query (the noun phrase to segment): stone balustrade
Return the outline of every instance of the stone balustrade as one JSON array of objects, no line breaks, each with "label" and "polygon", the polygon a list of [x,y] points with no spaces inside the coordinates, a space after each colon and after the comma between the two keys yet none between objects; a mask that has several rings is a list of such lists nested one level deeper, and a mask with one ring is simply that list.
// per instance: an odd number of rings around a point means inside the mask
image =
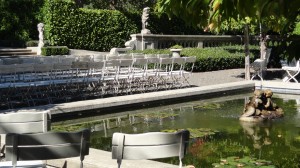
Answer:
[{"label": "stone balustrade", "polygon": [[[223,45],[243,45],[243,35],[171,35],[149,34],[132,34],[131,39],[125,43],[125,46],[134,50],[155,49],[162,49],[169,48],[175,44],[179,44],[185,48],[190,47],[196,47],[200,48],[209,47],[215,47]],[[279,36],[275,36],[271,35],[273,36],[269,36],[268,42],[270,46],[278,45],[280,43],[287,40]],[[259,45],[259,40],[260,42],[259,36],[250,36],[250,44]],[[289,40],[294,40],[299,41],[299,38],[294,38]]]},{"label": "stone balustrade", "polygon": [[130,47],[134,50],[153,49],[161,49],[168,48],[176,44],[178,44],[186,48],[187,47],[196,47],[200,48],[209,47],[213,47],[222,45],[237,44],[243,44],[243,36],[220,35],[169,35],[147,34],[132,34],[131,36],[131,40],[126,42],[125,45],[126,47]]}]

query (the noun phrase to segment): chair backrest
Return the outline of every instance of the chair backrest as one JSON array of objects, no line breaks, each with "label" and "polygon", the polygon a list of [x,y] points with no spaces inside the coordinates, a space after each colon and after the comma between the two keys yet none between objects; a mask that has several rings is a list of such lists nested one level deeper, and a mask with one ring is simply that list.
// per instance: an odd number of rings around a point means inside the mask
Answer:
[{"label": "chair backrest", "polygon": [[132,53],[132,57],[135,58],[145,58],[145,55],[142,53]]},{"label": "chair backrest", "polygon": [[46,111],[42,112],[20,112],[14,113],[0,114],[0,134],[15,133],[39,133],[46,132],[50,130],[51,122],[51,116],[49,111]]},{"label": "chair backrest", "polygon": [[190,56],[188,57],[184,57],[185,59],[185,64],[183,68],[187,67],[186,66],[186,64],[193,64],[191,66],[191,70],[190,70],[192,73],[194,66],[194,65],[196,61],[197,57],[196,59],[196,56]]},{"label": "chair backrest", "polygon": [[104,54],[95,54],[97,55],[93,55],[93,60],[94,62],[105,61],[106,59],[106,55]]},{"label": "chair backrest", "polygon": [[[51,116],[49,111],[44,111],[42,112],[20,112],[14,113],[0,114],[0,134],[17,133],[27,134],[34,133],[41,133],[49,131],[51,127]],[[4,154],[4,147],[3,149],[1,145],[0,152]],[[0,138],[0,142],[4,144],[6,143],[1,142]]]},{"label": "chair backrest", "polygon": [[76,157],[80,156],[81,161],[80,166],[82,168],[83,164],[84,156],[89,154],[90,130],[86,129],[79,132],[52,132],[32,134],[7,134],[6,139],[6,157],[5,157],[7,161],[12,161],[13,167],[17,166],[17,161],[36,160],[44,160],[65,158],[72,157]]},{"label": "chair backrest", "polygon": [[179,167],[183,166],[182,165],[181,160],[185,154],[189,139],[189,131],[185,130],[174,133],[155,132],[136,134],[113,133],[112,144],[112,159],[117,159],[118,164],[120,168],[122,159],[127,159],[131,160],[140,159],[152,159],[179,156],[180,163]]}]

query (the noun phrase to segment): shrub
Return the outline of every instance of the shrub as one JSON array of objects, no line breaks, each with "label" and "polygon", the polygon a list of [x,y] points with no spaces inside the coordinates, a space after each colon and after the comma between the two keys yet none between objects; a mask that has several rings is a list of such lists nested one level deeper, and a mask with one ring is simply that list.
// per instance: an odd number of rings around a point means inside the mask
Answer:
[{"label": "shrub", "polygon": [[47,39],[50,40],[51,45],[67,46],[70,48],[84,49],[100,51],[109,51],[113,47],[123,47],[126,41],[129,40],[130,34],[136,33],[137,29],[135,25],[129,20],[121,12],[114,10],[95,10],[83,8],[78,8],[73,1],[55,0],[47,0],[46,7],[48,12],[46,18],[46,23],[45,27]]},{"label": "shrub", "polygon": [[[231,53],[224,49],[218,47],[216,48],[202,48],[204,49],[196,48],[186,48],[182,50],[181,54],[184,56],[196,56],[197,59],[194,67],[194,71],[210,71],[228,69],[240,68],[244,67],[245,63],[245,57],[244,53],[239,52],[233,53]],[[251,61],[250,62],[254,61],[254,56],[252,53],[250,56]],[[191,65],[188,65],[187,68],[189,69]]]},{"label": "shrub", "polygon": [[69,52],[69,50],[67,46],[50,46],[48,47],[42,47],[41,52],[42,50],[41,54],[46,56],[55,55],[67,55]]},{"label": "shrub", "polygon": [[177,44],[172,46],[171,45],[170,49],[182,49],[184,48],[180,45]]}]

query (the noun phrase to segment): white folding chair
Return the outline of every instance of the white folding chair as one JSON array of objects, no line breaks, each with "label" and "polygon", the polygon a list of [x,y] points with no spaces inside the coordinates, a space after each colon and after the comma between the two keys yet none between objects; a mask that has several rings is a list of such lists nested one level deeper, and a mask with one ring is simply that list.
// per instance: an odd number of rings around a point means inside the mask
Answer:
[{"label": "white folding chair", "polygon": [[133,66],[132,71],[132,79],[131,92],[132,92],[134,88],[134,91],[139,91],[144,92],[145,90],[145,86],[147,83],[146,73],[147,69],[148,60],[145,58],[134,58]]},{"label": "white folding chair", "polygon": [[106,55],[104,54],[97,54],[93,55],[93,61],[96,62],[105,61],[106,59]]},{"label": "white folding chair", "polygon": [[184,79],[183,76],[183,70],[185,62],[185,58],[183,57],[175,57],[173,58],[172,59],[171,76],[171,77],[173,81],[172,87],[176,87],[178,88],[182,87]]},{"label": "white folding chair", "polygon": [[[190,84],[188,80],[191,76],[192,76],[195,63],[197,58],[195,57],[197,56],[190,56],[188,57],[184,57],[185,59],[185,61],[183,69],[186,69],[184,70],[183,70],[182,74],[184,79],[183,84],[183,85],[186,84],[188,86],[190,86]],[[187,65],[189,64],[190,65],[190,69],[187,69]]]},{"label": "white folding chair", "polygon": [[120,63],[120,65],[117,77],[118,89],[121,92],[125,91],[126,95],[127,94],[129,93],[131,89],[132,75],[133,64],[134,60],[132,59],[119,59]]},{"label": "white folding chair", "polygon": [[173,60],[172,58],[166,58],[162,57],[164,58],[160,58],[159,69],[157,76],[158,74],[158,82],[157,89],[169,89],[172,85],[173,81],[172,80],[171,75]]},{"label": "white folding chair", "polygon": [[285,82],[289,82],[289,81],[293,80],[297,83],[298,83],[298,79],[297,81],[296,77],[300,72],[300,60],[297,61],[295,66],[283,66],[282,69],[286,71],[287,75],[288,76],[284,77],[283,81]]},{"label": "white folding chair", "polygon": [[257,75],[263,82],[263,78],[264,74],[267,69],[267,67],[271,53],[272,48],[268,48],[267,51],[266,51],[263,59],[256,59],[253,63],[252,62],[250,66],[254,71],[253,76],[252,74],[251,80],[253,80]]},{"label": "white folding chair", "polygon": [[188,130],[185,130],[174,133],[156,132],[143,133],[139,134],[134,134],[114,133],[112,140],[112,159],[117,159],[118,167],[121,168],[121,163],[123,159],[131,160],[148,159],[152,159],[172,157],[179,156],[180,163],[179,166],[181,168],[182,166],[182,159],[185,155],[189,140],[189,136],[190,134]]},{"label": "white folding chair", "polygon": [[[0,114],[0,134],[15,133],[39,133],[46,132],[50,130],[51,124],[51,116],[49,111],[45,111],[41,112],[23,112],[11,113],[3,114],[5,113]],[[4,153],[4,148],[2,148],[1,153],[5,154]]]},{"label": "white folding chair", "polygon": [[145,58],[145,54],[141,53],[133,53],[131,54],[133,58]]},{"label": "white folding chair", "polygon": [[158,83],[159,81],[158,74],[160,62],[160,60],[156,55],[152,54],[145,54],[145,56],[147,60],[148,64],[147,62],[146,75],[146,80],[147,80],[145,89],[147,90],[151,90],[153,89],[157,90],[158,88]]},{"label": "white folding chair", "polygon": [[90,130],[86,129],[78,132],[53,132],[30,134],[15,134],[13,133],[7,134],[6,139],[7,144],[6,147],[6,151],[7,153],[5,159],[7,160],[4,162],[0,162],[0,167],[3,168],[14,167],[12,168],[23,167],[31,167],[38,168],[36,167],[46,168],[47,164],[39,160],[45,160],[66,158],[71,157],[80,157],[80,168],[83,168],[83,162],[85,155],[89,155],[89,150]]}]

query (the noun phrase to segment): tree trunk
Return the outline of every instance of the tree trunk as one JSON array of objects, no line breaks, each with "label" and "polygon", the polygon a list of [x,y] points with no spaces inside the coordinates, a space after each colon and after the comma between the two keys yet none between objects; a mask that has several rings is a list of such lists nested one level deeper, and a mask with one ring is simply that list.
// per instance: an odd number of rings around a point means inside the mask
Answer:
[{"label": "tree trunk", "polygon": [[249,44],[249,29],[248,24],[245,25],[244,36],[244,45],[245,49],[244,47],[245,51],[245,80],[250,80],[250,59]]}]

